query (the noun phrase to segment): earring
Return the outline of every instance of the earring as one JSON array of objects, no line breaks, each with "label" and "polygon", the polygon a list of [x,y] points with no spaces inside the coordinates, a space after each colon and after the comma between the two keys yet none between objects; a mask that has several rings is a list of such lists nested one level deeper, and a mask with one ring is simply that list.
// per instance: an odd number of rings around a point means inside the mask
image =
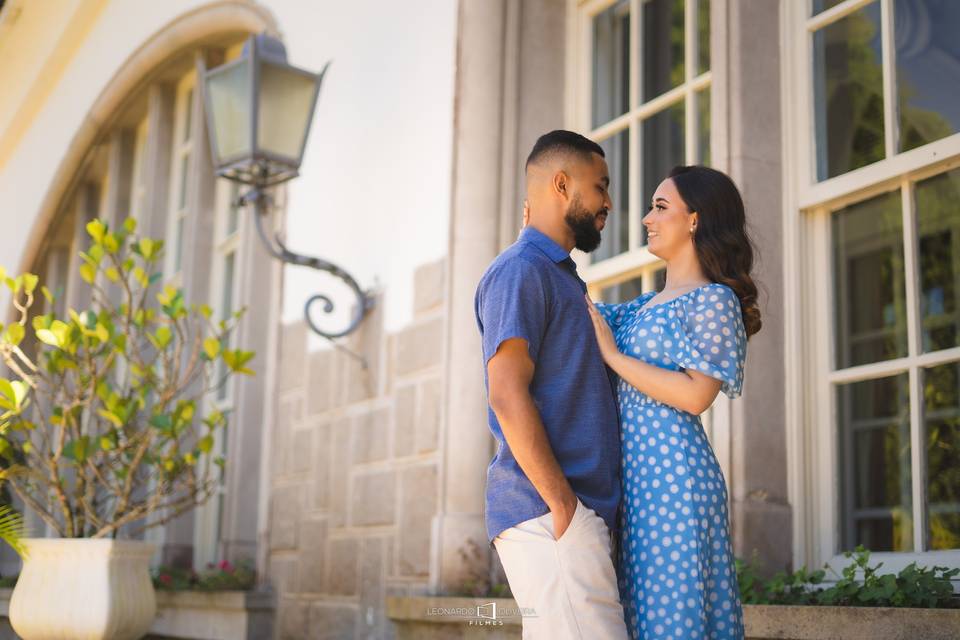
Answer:
[{"label": "earring", "polygon": [[690,233],[693,234],[694,232],[694,227],[690,227]]}]

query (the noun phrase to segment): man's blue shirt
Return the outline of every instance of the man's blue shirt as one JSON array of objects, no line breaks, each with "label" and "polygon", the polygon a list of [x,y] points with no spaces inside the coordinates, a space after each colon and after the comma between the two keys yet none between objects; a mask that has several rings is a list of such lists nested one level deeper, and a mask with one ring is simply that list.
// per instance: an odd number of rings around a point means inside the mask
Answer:
[{"label": "man's blue shirt", "polygon": [[[567,251],[540,231],[528,226],[517,241],[494,260],[480,281],[475,298],[475,309],[482,340],[485,380],[489,392],[486,365],[506,339],[521,338],[526,341],[535,369],[530,391],[541,416],[549,442],[561,468],[581,502],[602,517],[612,532],[615,528],[620,494],[619,466],[620,462],[619,425],[614,389],[599,350],[584,297],[587,289]],[[549,509],[519,466],[505,440],[495,413],[488,408],[489,425],[499,447],[488,469],[485,512],[488,537],[491,542],[500,532],[521,522],[547,513]]]}]

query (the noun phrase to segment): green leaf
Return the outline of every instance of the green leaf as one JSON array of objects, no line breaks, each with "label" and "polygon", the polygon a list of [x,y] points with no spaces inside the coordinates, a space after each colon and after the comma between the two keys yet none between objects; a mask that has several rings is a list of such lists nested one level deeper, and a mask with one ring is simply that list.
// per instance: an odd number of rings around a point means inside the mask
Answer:
[{"label": "green leaf", "polygon": [[102,323],[97,323],[95,333],[98,339],[102,342],[108,342],[110,337],[107,329]]},{"label": "green leaf", "polygon": [[205,354],[210,360],[214,360],[219,354],[221,346],[219,340],[213,337],[209,337],[204,340],[203,345]]},{"label": "green leaf", "polygon": [[110,267],[105,270],[105,274],[108,279],[113,282],[119,282],[120,278],[120,273],[118,269],[114,267]]},{"label": "green leaf", "polygon": [[153,345],[158,349],[162,350],[169,344],[172,338],[172,330],[167,326],[165,325],[158,328],[156,332],[152,336],[148,335],[148,337]]},{"label": "green leaf", "polygon": [[53,306],[54,300],[54,296],[49,289],[45,286],[41,286],[41,292],[44,297],[49,304]]},{"label": "green leaf", "polygon": [[208,453],[212,450],[213,444],[213,439],[211,435],[207,435],[200,439],[197,446],[204,453]]},{"label": "green leaf", "polygon": [[32,294],[36,287],[39,281],[39,276],[29,273],[27,273],[22,276],[23,278],[23,285],[25,293],[28,295]]},{"label": "green leaf", "polygon": [[86,224],[86,229],[91,238],[98,243],[102,243],[104,235],[106,231],[106,227],[103,222],[98,219],[96,219]]},{"label": "green leaf", "polygon": [[6,340],[11,344],[15,346],[19,345],[25,336],[25,330],[23,326],[18,323],[14,323],[7,327],[6,334]]},{"label": "green leaf", "polygon": [[137,227],[137,222],[135,218],[131,217],[127,217],[123,222],[122,226],[127,233],[134,233]]},{"label": "green leaf", "polygon": [[205,304],[201,304],[199,308],[199,312],[205,319],[209,320],[212,316],[213,312],[210,306]]},{"label": "green leaf", "polygon": [[117,427],[123,427],[123,421],[114,413],[105,409],[99,409],[98,412],[99,415],[109,421]]},{"label": "green leaf", "polygon": [[170,415],[166,414],[158,414],[151,417],[149,421],[150,425],[162,431],[170,430],[172,427],[172,420]]},{"label": "green leaf", "polygon": [[86,434],[78,439],[67,442],[64,447],[63,452],[64,456],[79,463],[85,462],[88,456],[90,439]]},{"label": "green leaf", "polygon": [[247,362],[253,358],[255,354],[254,352],[243,351],[239,350],[223,350],[223,359],[225,363],[233,372],[245,375],[254,375],[254,372],[244,366]]},{"label": "green leaf", "polygon": [[48,329],[37,329],[37,340],[45,344],[49,344],[52,347],[60,347],[60,342],[54,333]]},{"label": "green leaf", "polygon": [[96,268],[90,264],[87,263],[80,266],[79,273],[80,271],[81,278],[89,284],[93,284],[95,280],[96,276]]},{"label": "green leaf", "polygon": [[103,236],[102,244],[104,248],[108,253],[113,254],[117,253],[119,250],[119,243],[118,239],[116,235],[112,233],[108,233]]},{"label": "green leaf", "polygon": [[141,238],[138,245],[140,253],[146,260],[151,261],[158,257],[163,245],[163,241],[149,238]]},{"label": "green leaf", "polygon": [[137,266],[132,271],[133,276],[135,280],[139,283],[141,287],[147,287],[149,284],[149,279],[145,271],[141,267]]}]

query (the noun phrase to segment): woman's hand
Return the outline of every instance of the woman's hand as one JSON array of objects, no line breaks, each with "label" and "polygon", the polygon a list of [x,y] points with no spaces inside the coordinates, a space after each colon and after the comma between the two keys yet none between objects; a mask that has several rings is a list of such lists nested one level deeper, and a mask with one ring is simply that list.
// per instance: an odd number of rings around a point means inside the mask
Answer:
[{"label": "woman's hand", "polygon": [[589,296],[585,294],[585,298],[594,328],[601,354],[605,362],[609,365],[619,353],[614,336],[609,326],[596,308]]}]

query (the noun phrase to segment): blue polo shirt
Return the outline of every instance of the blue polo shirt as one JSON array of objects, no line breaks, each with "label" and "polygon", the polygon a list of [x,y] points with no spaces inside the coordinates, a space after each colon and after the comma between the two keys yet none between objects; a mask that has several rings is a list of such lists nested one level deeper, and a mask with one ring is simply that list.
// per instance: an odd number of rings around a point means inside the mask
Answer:
[{"label": "blue polo shirt", "polygon": [[[616,530],[616,514],[620,496],[619,466],[620,462],[619,426],[614,387],[600,353],[584,298],[586,289],[568,252],[540,231],[527,226],[517,241],[494,260],[480,281],[475,298],[475,310],[482,341],[485,381],[489,392],[486,364],[494,355],[502,342],[511,338],[525,339],[535,370],[530,391],[540,413],[549,442],[563,472],[581,502],[602,517],[611,531]],[[550,510],[519,466],[506,442],[495,413],[488,407],[489,427],[497,443],[497,451],[487,470],[485,517],[489,542],[504,530]]]}]

